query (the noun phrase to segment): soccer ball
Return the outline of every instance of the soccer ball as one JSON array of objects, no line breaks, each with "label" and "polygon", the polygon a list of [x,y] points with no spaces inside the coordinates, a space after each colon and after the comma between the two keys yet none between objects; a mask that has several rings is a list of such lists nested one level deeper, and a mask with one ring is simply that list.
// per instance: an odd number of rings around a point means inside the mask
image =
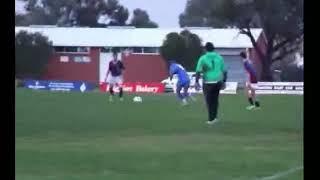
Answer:
[{"label": "soccer ball", "polygon": [[142,102],[142,98],[140,96],[136,96],[133,98],[133,102],[137,102],[141,103]]}]

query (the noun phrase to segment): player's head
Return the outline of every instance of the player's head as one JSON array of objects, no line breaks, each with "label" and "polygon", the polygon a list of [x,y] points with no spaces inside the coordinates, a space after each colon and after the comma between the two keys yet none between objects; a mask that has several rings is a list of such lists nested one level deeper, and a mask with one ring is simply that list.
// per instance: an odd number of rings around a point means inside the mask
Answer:
[{"label": "player's head", "polygon": [[207,52],[211,52],[215,50],[215,48],[213,44],[214,43],[208,42],[205,44],[205,49]]},{"label": "player's head", "polygon": [[240,54],[240,56],[242,59],[246,59],[247,57],[247,56],[246,52],[242,51]]},{"label": "player's head", "polygon": [[116,62],[118,55],[119,54],[115,51],[113,51],[112,56],[113,56],[113,60],[115,60]]},{"label": "player's head", "polygon": [[112,48],[112,56],[114,60],[117,60],[119,49],[117,48]]},{"label": "player's head", "polygon": [[176,61],[174,60],[169,60],[168,63],[169,61],[169,65],[176,63]]}]

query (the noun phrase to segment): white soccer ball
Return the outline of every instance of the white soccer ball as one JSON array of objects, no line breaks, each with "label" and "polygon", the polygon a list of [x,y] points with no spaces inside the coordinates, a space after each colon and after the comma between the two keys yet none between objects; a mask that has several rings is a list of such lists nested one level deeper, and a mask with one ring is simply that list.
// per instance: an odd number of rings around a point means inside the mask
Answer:
[{"label": "white soccer ball", "polygon": [[142,98],[140,96],[136,96],[133,98],[133,102],[142,102]]}]

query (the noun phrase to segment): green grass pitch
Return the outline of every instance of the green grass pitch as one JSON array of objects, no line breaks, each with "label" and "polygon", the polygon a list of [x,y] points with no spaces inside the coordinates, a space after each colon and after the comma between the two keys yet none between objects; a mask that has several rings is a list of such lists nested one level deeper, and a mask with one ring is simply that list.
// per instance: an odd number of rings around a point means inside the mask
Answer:
[{"label": "green grass pitch", "polygon": [[235,95],[222,95],[220,99],[219,122],[211,127],[206,124],[207,115],[202,95],[197,96],[198,101],[186,107],[181,107],[173,95],[142,95],[143,103],[132,103],[132,95],[125,95],[125,101],[121,102],[116,99],[113,103],[109,103],[106,94],[96,92],[86,93],[70,93],[34,91],[23,89],[16,89],[15,127],[16,143],[15,158],[17,180],[184,180],[251,180],[260,179],[293,180],[303,180],[303,169],[298,170],[287,173],[290,169],[303,166],[303,96],[281,95],[269,95],[261,96],[262,109],[255,111],[246,111],[247,102],[242,92]]}]

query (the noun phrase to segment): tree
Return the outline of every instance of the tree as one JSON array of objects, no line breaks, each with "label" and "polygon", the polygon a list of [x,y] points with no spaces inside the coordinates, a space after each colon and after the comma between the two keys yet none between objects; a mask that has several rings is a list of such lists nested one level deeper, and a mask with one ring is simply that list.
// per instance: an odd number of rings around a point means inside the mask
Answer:
[{"label": "tree", "polygon": [[78,13],[78,25],[80,26],[97,27],[98,25],[97,21],[96,20],[98,14],[97,13],[95,10],[95,8],[91,6],[86,7],[82,8],[81,8]]},{"label": "tree", "polygon": [[188,0],[184,11],[179,17],[179,23],[181,27],[187,27],[185,26],[194,27],[208,27],[221,28],[226,27],[229,25],[226,19],[221,18],[217,15],[221,10],[220,8],[223,1],[224,0]]},{"label": "tree", "polygon": [[131,20],[130,25],[134,26],[138,28],[156,28],[159,26],[156,23],[150,20],[149,16],[146,11],[138,8],[133,11],[133,18]]},{"label": "tree", "polygon": [[185,30],[180,33],[180,34],[183,38],[185,42],[186,49],[184,57],[184,65],[188,70],[192,71],[195,69],[197,61],[203,52],[203,48],[201,43],[201,39],[195,34],[194,34],[187,30]]},{"label": "tree", "polygon": [[168,34],[167,34],[166,38],[160,48],[160,53],[165,60],[167,61],[174,60],[183,65],[186,69],[191,71],[194,70],[197,60],[200,56],[202,53],[201,39],[195,34],[189,32],[189,31],[185,30],[180,33],[181,34],[173,32]]},{"label": "tree", "polygon": [[16,34],[15,41],[15,70],[17,78],[40,78],[46,69],[47,63],[48,65],[49,58],[52,54],[53,50],[51,41],[49,42],[47,37],[43,36],[39,33],[29,33],[25,31],[22,31]]},{"label": "tree", "polygon": [[[223,23],[223,27],[231,27],[235,26],[239,28],[240,33],[247,35],[250,39],[253,46],[262,61],[262,80],[272,80],[272,77],[270,67],[274,62],[283,60],[288,55],[298,50],[300,44],[303,39],[303,0],[222,0],[211,0],[210,4],[207,0],[200,0],[201,3],[192,2],[198,0],[192,0],[187,3],[186,11],[181,16],[184,18],[193,17],[193,14],[189,12],[194,8],[197,9],[201,8],[206,13],[198,15],[198,16],[209,19],[219,19]],[[263,33],[267,44],[266,51],[265,51],[259,47],[251,32],[251,28],[255,27],[259,27],[263,29]],[[210,21],[209,25],[215,27],[214,21]],[[216,4],[215,8],[213,8],[212,4]],[[184,25],[181,21],[180,19],[180,25]],[[188,22],[186,19],[182,22]],[[203,21],[200,22],[201,26]]]},{"label": "tree", "polygon": [[282,81],[291,82],[303,82],[304,80],[304,72],[303,68],[300,68],[295,65],[291,65],[293,64],[289,65],[282,69],[281,78]]},{"label": "tree", "polygon": [[168,34],[167,34],[165,39],[161,47],[160,48],[160,53],[163,58],[167,61],[174,60],[182,64],[184,64],[183,61],[184,55],[185,57],[186,46],[185,42],[182,36],[181,37],[179,33],[173,32]]},{"label": "tree", "polygon": [[29,13],[24,16],[22,21],[20,16],[17,17],[16,25],[29,25],[33,24],[67,26],[72,26],[76,25],[81,26],[98,27],[99,25],[97,21],[102,14],[107,14],[110,24],[105,25],[124,25],[128,18],[129,14],[128,9],[119,4],[117,0],[55,0],[24,0],[28,2],[27,3],[27,9]]},{"label": "tree", "polygon": [[116,22],[118,26],[122,26],[126,25],[126,22],[129,16],[129,14],[128,9],[123,7],[124,6],[119,6],[119,7],[114,13],[112,17],[113,17],[114,20],[115,18],[115,22]]}]

